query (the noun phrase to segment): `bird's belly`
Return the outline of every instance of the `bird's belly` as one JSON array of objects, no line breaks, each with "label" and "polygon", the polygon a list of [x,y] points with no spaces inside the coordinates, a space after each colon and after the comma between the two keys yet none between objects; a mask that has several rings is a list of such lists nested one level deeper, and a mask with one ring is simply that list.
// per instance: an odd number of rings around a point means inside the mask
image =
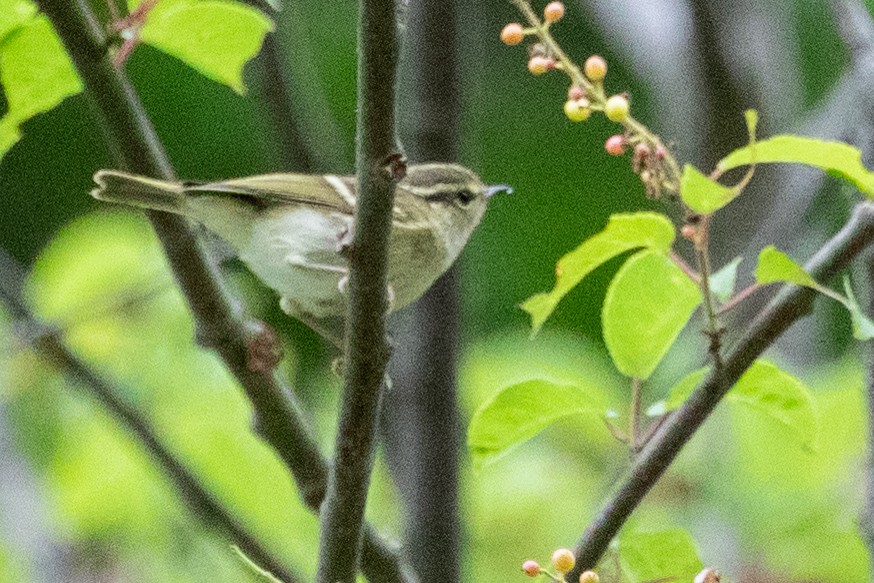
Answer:
[{"label": "bird's belly", "polygon": [[338,213],[326,213],[306,208],[291,211],[286,207],[257,220],[248,246],[241,251],[241,258],[257,276],[269,286],[295,303],[297,308],[309,315],[318,318],[341,315],[345,312],[345,300],[339,288],[341,280],[347,272],[347,262],[339,252],[342,239],[351,227],[351,217]]}]

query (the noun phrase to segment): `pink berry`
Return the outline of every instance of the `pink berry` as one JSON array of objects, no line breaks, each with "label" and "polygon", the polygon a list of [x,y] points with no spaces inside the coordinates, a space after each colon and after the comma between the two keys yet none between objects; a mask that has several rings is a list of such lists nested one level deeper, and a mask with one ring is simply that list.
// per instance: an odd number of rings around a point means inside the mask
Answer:
[{"label": "pink berry", "polygon": [[503,43],[510,46],[516,45],[522,42],[524,35],[522,26],[518,23],[509,23],[501,30],[500,37]]},{"label": "pink berry", "polygon": [[573,568],[575,563],[575,558],[573,554],[570,550],[561,548],[555,551],[552,556],[552,564],[556,571],[562,574],[570,572]]},{"label": "pink berry", "polygon": [[605,144],[605,148],[608,154],[618,156],[625,153],[625,145],[626,141],[624,136],[620,135],[613,135],[606,140]]},{"label": "pink berry", "polygon": [[522,567],[522,571],[527,575],[531,577],[536,577],[540,572],[540,566],[536,561],[528,560],[523,563]]},{"label": "pink berry", "polygon": [[544,18],[546,22],[551,23],[558,21],[565,15],[565,7],[563,3],[559,1],[555,1],[548,3],[544,10]]},{"label": "pink berry", "polygon": [[541,75],[545,73],[549,70],[554,67],[554,60],[548,57],[542,56],[533,56],[528,63],[528,70],[534,75]]},{"label": "pink berry", "polygon": [[585,91],[581,87],[574,85],[569,88],[568,95],[568,99],[572,101],[576,101],[581,99],[585,97]]},{"label": "pink berry", "polygon": [[584,74],[591,80],[597,82],[602,80],[605,78],[607,71],[607,63],[603,57],[596,55],[592,55],[584,62]]}]

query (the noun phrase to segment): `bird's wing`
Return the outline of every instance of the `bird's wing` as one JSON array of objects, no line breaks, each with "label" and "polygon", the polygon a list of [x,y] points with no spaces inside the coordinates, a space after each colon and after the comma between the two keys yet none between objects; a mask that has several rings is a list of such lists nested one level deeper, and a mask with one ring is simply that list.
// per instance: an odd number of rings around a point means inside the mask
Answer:
[{"label": "bird's wing", "polygon": [[342,177],[284,173],[262,175],[208,183],[185,183],[185,193],[192,196],[205,195],[225,195],[245,199],[258,207],[267,207],[279,204],[300,204],[321,207],[352,215],[355,199],[353,193],[354,179],[350,177]]}]

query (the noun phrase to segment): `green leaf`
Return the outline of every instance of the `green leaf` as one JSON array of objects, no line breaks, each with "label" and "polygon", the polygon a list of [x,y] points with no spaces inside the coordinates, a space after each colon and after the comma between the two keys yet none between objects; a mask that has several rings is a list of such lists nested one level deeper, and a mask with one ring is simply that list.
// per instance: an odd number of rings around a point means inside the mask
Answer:
[{"label": "green leaf", "polygon": [[681,528],[652,533],[636,533],[623,534],[612,546],[618,553],[619,564],[625,580],[629,583],[639,583],[665,579],[685,582],[689,582],[702,570],[703,566],[691,535]]},{"label": "green leaf", "polygon": [[266,34],[274,29],[272,21],[259,11],[239,3],[217,0],[163,0],[149,13],[147,21],[141,32],[141,40],[185,62],[207,77],[232,88],[239,93],[245,93],[242,77],[243,66],[258,53]]},{"label": "green leaf", "polygon": [[[775,421],[791,430],[805,446],[810,446],[815,439],[817,427],[815,404],[812,394],[802,381],[780,369],[769,361],[760,358],[750,367],[726,395],[726,401],[739,404],[763,412]],[[679,408],[710,373],[710,366],[691,372],[678,382],[670,391],[667,399],[655,404],[647,411],[648,415],[655,416]]]},{"label": "green leaf", "polygon": [[850,313],[852,320],[854,338],[862,341],[874,338],[874,322],[864,314],[855,297],[850,284],[849,278],[845,276],[843,282],[846,295],[846,301],[844,304]]},{"label": "green leaf", "polygon": [[37,114],[52,109],[65,98],[82,90],[81,81],[46,16],[38,16],[15,26],[0,43],[0,78],[7,101],[8,109],[5,116],[0,120],[0,157],[20,138],[18,127],[23,122]]},{"label": "green leaf", "polygon": [[611,356],[618,369],[625,375],[642,379],[648,378],[675,340],[701,301],[700,289],[678,266],[661,252],[646,250],[636,254],[623,265],[609,285],[603,306],[602,319],[604,338]]},{"label": "green leaf", "polygon": [[710,276],[709,281],[709,286],[711,291],[721,302],[725,302],[733,295],[735,288],[738,268],[743,259],[741,256],[724,266],[718,271]]},{"label": "green leaf", "polygon": [[481,466],[498,458],[517,446],[533,437],[557,420],[571,415],[584,414],[604,415],[606,409],[603,403],[579,386],[559,384],[544,380],[530,380],[507,387],[482,405],[472,418],[468,431],[468,447],[476,466]]},{"label": "green leaf", "polygon": [[693,392],[695,388],[702,383],[710,372],[710,367],[703,367],[691,372],[685,376],[670,389],[667,399],[658,402],[652,405],[647,411],[647,416],[659,416],[665,413],[679,408]]},{"label": "green leaf", "polygon": [[755,275],[757,282],[763,285],[781,281],[818,289],[819,285],[813,279],[799,264],[773,246],[769,246],[762,249],[759,255]]},{"label": "green leaf", "polygon": [[761,411],[796,434],[804,445],[811,446],[815,439],[817,427],[817,418],[814,399],[810,391],[802,381],[782,370],[770,361],[759,359],[748,369],[728,394],[731,401]]},{"label": "green leaf", "polygon": [[681,196],[686,205],[695,212],[706,215],[710,214],[723,207],[733,200],[739,193],[736,189],[724,186],[706,176],[691,165],[687,164],[684,168],[683,174],[681,178],[680,189]]},{"label": "green leaf", "polygon": [[643,212],[627,214],[616,214],[611,217],[608,224],[604,230],[584,241],[579,247],[562,257],[558,262],[556,268],[556,282],[552,291],[535,295],[524,302],[520,307],[531,315],[533,333],[537,332],[563,297],[575,287],[586,276],[604,263],[624,252],[641,247],[667,251],[673,242],[675,234],[674,227],[668,218],[658,213]]},{"label": "green leaf", "polygon": [[6,36],[20,26],[31,20],[37,13],[37,8],[35,4],[27,0],[0,0],[0,43],[2,43]]},{"label": "green leaf", "polygon": [[848,180],[870,198],[874,195],[874,174],[865,168],[861,160],[861,152],[856,148],[841,142],[826,141],[794,135],[781,135],[756,143],[753,148],[747,146],[734,151],[718,163],[717,168],[722,171],[753,163],[798,163],[814,167]]}]

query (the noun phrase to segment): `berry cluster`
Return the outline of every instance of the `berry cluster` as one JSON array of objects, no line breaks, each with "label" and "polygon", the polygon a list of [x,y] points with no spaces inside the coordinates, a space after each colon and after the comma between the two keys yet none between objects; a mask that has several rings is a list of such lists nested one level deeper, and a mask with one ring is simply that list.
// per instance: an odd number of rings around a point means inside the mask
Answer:
[{"label": "berry cluster", "polygon": [[[554,581],[562,583],[566,583],[564,576],[573,569],[575,564],[575,558],[572,552],[567,549],[561,548],[554,551],[551,560],[552,566],[555,572],[552,572],[547,569],[543,568],[535,561],[531,560],[527,560],[523,563],[522,568],[523,573],[530,577],[536,577],[541,574],[547,576]],[[579,578],[579,583],[599,583],[599,576],[593,571],[584,571]]]},{"label": "berry cluster", "polygon": [[604,145],[608,154],[617,156],[626,154],[628,148],[632,149],[632,168],[640,177],[645,186],[647,195],[652,198],[660,198],[663,193],[677,194],[679,187],[679,169],[675,161],[658,138],[630,116],[630,103],[627,94],[616,94],[608,97],[604,87],[608,66],[606,60],[595,54],[586,59],[581,70],[564,52],[551,35],[549,30],[551,25],[564,17],[565,7],[561,1],[553,1],[546,5],[541,19],[526,1],[516,2],[529,24],[528,28],[519,23],[508,23],[500,33],[501,40],[508,45],[518,45],[528,36],[536,39],[529,47],[528,71],[534,75],[541,75],[553,70],[563,71],[570,78],[571,84],[563,110],[568,119],[574,122],[584,122],[596,111],[603,112],[608,119],[623,126],[625,130],[608,138]]}]

